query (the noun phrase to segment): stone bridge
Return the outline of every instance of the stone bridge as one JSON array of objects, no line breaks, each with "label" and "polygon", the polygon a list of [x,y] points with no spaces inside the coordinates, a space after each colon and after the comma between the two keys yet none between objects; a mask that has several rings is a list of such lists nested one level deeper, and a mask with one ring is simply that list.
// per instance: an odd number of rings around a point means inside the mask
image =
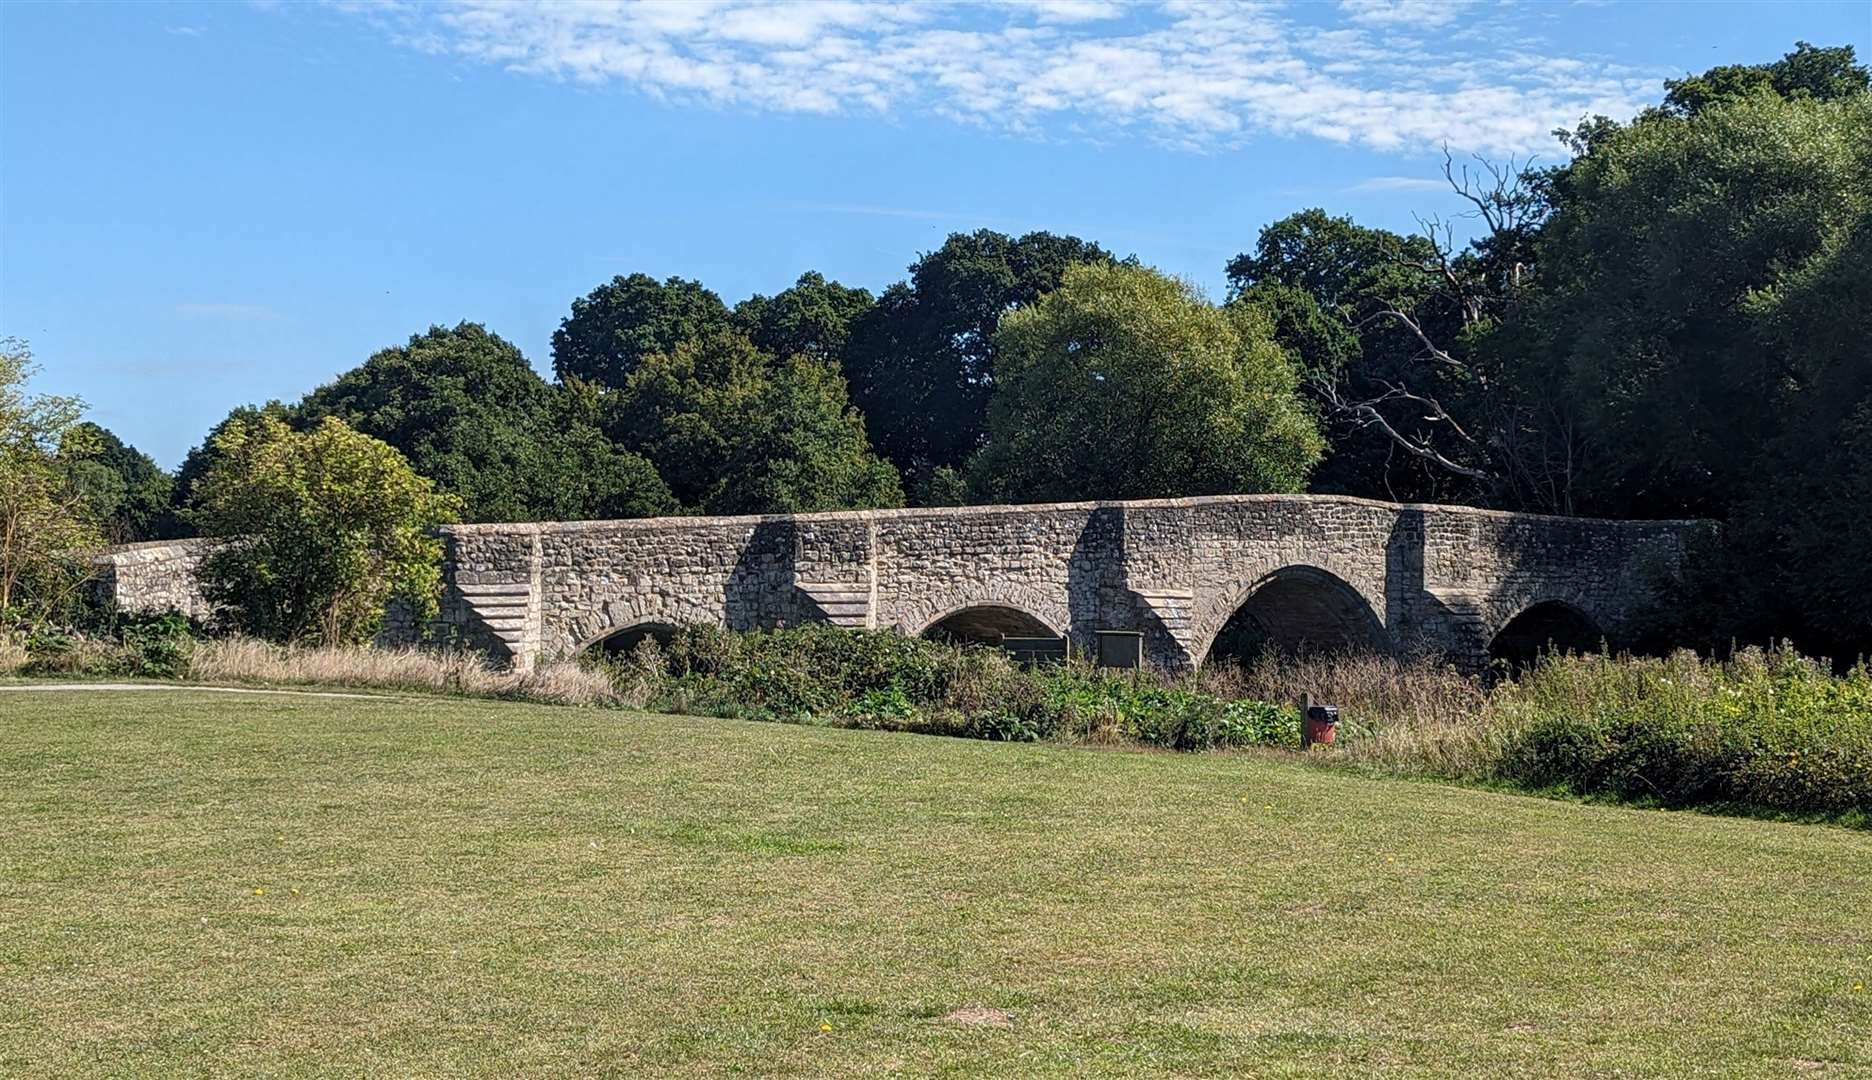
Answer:
[{"label": "stone bridge", "polygon": [[[891,510],[752,517],[462,525],[445,528],[445,587],[437,629],[518,664],[628,642],[681,623],[706,623],[746,630],[817,622],[977,640],[1057,636],[1087,647],[1100,630],[1141,631],[1149,660],[1172,669],[1201,663],[1245,640],[1284,646],[1441,653],[1467,669],[1551,641],[1584,647],[1625,639],[1657,583],[1680,571],[1686,537],[1702,523],[1568,518],[1324,496],[1222,496],[1153,501]],[[108,556],[107,585],[120,607],[205,612],[191,578],[204,541],[127,547]],[[388,640],[413,641],[416,628],[390,620]]]}]

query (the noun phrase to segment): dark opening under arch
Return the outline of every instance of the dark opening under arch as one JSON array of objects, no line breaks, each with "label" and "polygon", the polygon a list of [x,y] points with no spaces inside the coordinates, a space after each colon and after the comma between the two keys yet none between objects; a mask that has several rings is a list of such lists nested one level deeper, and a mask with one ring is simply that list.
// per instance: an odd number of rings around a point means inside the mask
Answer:
[{"label": "dark opening under arch", "polygon": [[657,622],[644,622],[616,631],[590,645],[587,651],[608,656],[627,656],[636,649],[638,645],[647,639],[655,639],[659,645],[668,645],[677,629],[673,624]]},{"label": "dark opening under arch", "polygon": [[1384,651],[1385,643],[1382,627],[1367,601],[1345,581],[1328,572],[1309,567],[1288,567],[1269,576],[1253,590],[1219,631],[1207,655],[1207,662],[1248,662],[1267,652],[1289,655]]},{"label": "dark opening under arch", "polygon": [[1058,638],[1059,634],[1040,619],[1016,608],[999,605],[977,605],[958,610],[938,620],[925,629],[922,636],[929,639],[962,644],[999,644],[1006,638]]},{"label": "dark opening under arch", "polygon": [[1571,606],[1560,602],[1549,601],[1532,605],[1515,616],[1495,636],[1488,649],[1491,661],[1499,661],[1516,671],[1530,666],[1545,652],[1594,652],[1600,647],[1603,635],[1599,628],[1585,615]]}]

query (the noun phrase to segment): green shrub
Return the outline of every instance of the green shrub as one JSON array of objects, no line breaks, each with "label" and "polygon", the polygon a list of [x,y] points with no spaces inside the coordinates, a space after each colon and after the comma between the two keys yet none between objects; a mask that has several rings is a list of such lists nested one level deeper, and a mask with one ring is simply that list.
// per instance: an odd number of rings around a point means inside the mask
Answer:
[{"label": "green shrub", "polygon": [[18,671],[27,675],[97,678],[179,678],[187,675],[189,659],[198,629],[184,616],[172,613],[152,616],[125,616],[82,629],[42,624],[18,636],[25,657]]},{"label": "green shrub", "polygon": [[133,620],[120,624],[119,637],[123,645],[128,673],[139,677],[172,679],[184,677],[188,672],[189,661],[196,639],[196,631],[187,618],[172,612],[163,615]]},{"label": "green shrub", "polygon": [[1493,705],[1506,732],[1495,776],[1515,784],[1675,806],[1737,804],[1785,812],[1872,813],[1872,674],[1863,666],[1841,677],[1789,650],[1745,650],[1726,662],[1701,661],[1686,652],[1662,660],[1597,657],[1549,657],[1519,682],[1500,689]]},{"label": "green shrub", "polygon": [[662,710],[951,735],[1005,741],[1118,738],[1184,751],[1251,745],[1297,745],[1299,720],[1293,709],[1225,698],[1198,690],[1193,682],[1172,685],[1150,674],[1103,671],[1078,663],[1023,669],[998,649],[945,644],[886,632],[853,632],[823,625],[743,634],[701,626],[680,628],[666,644],[647,642],[613,668],[628,698]]}]

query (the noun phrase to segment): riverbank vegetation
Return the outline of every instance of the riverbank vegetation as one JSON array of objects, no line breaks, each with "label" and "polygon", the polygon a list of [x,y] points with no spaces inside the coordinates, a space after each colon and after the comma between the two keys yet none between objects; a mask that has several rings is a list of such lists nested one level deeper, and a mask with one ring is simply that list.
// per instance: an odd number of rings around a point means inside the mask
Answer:
[{"label": "riverbank vegetation", "polygon": [[1197,750],[1300,747],[1299,693],[1338,707],[1341,719],[1333,746],[1310,752],[1307,760],[1351,770],[1672,808],[1699,807],[1872,825],[1872,670],[1863,665],[1841,674],[1790,649],[1745,649],[1720,662],[1682,651],[1662,658],[1548,654],[1526,671],[1467,677],[1443,665],[1370,656],[1265,657],[1244,666],[1221,665],[1182,675],[1102,670],[1080,663],[1020,666],[998,649],[823,627],[742,634],[689,626],[610,658],[548,661],[525,673],[492,669],[479,655],[409,649],[275,645],[247,638],[198,638],[174,618],[123,624],[114,634],[43,635],[0,646],[0,675],[180,679],[218,684],[331,687],[495,698],[1006,741]]}]

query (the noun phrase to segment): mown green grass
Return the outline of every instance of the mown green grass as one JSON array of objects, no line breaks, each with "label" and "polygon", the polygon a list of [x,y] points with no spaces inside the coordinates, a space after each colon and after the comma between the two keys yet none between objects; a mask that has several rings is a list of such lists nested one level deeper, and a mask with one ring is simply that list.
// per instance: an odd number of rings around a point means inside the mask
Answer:
[{"label": "mown green grass", "polygon": [[[1865,832],[1582,805],[1351,775],[1264,756],[1109,752],[485,702],[6,691],[0,710],[0,1074],[796,1074],[1735,1075],[1872,1073],[1872,837]],[[1007,1010],[1011,1027],[962,1026],[942,1018],[968,1005]]]}]

